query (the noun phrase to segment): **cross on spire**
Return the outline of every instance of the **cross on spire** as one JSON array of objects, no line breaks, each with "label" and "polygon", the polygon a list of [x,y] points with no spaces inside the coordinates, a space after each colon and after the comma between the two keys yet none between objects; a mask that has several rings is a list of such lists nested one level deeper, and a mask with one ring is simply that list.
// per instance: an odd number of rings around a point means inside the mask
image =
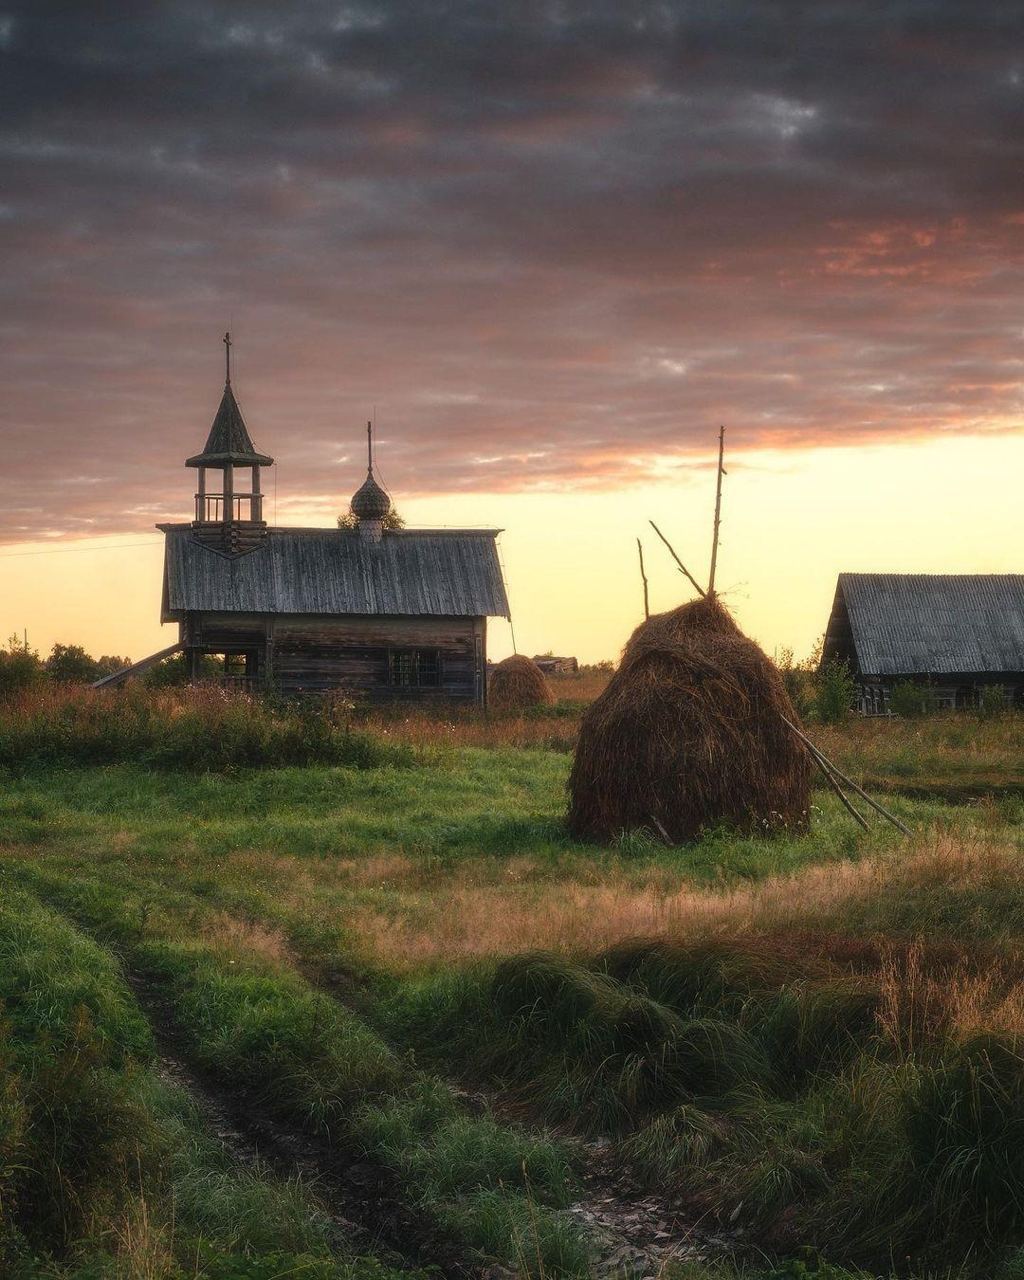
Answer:
[{"label": "cross on spire", "polygon": [[225,347],[226,369],[226,385],[230,385],[230,375],[231,371],[230,364],[230,351],[232,344],[230,332],[226,332],[223,339]]},{"label": "cross on spire", "polygon": [[368,455],[368,472],[372,472],[372,464],[373,460],[372,451],[372,421],[367,421],[367,433]]}]

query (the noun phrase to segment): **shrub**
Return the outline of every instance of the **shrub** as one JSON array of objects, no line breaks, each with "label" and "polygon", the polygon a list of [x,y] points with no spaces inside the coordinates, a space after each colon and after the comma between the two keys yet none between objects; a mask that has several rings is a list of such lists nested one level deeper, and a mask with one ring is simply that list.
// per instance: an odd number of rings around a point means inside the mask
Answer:
[{"label": "shrub", "polygon": [[82,684],[91,683],[100,677],[99,664],[81,646],[56,643],[44,664],[46,673],[50,679],[63,683]]},{"label": "shrub", "polygon": [[905,718],[910,718],[926,714],[930,708],[930,697],[928,688],[908,680],[895,684],[890,693],[890,709],[893,714]]},{"label": "shrub", "polygon": [[349,728],[347,716],[339,717],[336,704],[316,702],[302,705],[275,705],[241,692],[206,686],[179,691],[151,691],[138,687],[100,691],[66,686],[24,691],[0,706],[0,765],[16,770],[40,765],[91,765],[127,762],[160,767],[217,770],[233,767],[277,767],[315,763],[363,768],[387,765],[406,766],[414,762],[413,748]]},{"label": "shrub", "polygon": [[834,661],[827,664],[819,673],[814,701],[814,710],[819,721],[826,724],[839,724],[846,718],[852,708],[856,694],[856,684],[847,663],[842,661]]},{"label": "shrub", "polygon": [[15,636],[11,636],[6,649],[0,650],[0,698],[31,688],[40,683],[44,675],[43,666],[36,652],[30,649]]},{"label": "shrub", "polygon": [[1001,685],[984,685],[980,690],[978,698],[978,711],[981,716],[987,718],[1001,714],[1007,709],[1007,697],[1005,688]]}]

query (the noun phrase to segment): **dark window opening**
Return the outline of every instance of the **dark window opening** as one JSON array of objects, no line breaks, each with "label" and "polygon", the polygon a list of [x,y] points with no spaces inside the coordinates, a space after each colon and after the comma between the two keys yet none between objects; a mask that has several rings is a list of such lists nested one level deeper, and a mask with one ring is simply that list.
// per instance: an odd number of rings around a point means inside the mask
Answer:
[{"label": "dark window opening", "polygon": [[406,650],[389,650],[389,682],[392,686],[409,688],[424,687],[438,687],[441,682],[441,665],[440,654],[438,650],[406,649]]}]

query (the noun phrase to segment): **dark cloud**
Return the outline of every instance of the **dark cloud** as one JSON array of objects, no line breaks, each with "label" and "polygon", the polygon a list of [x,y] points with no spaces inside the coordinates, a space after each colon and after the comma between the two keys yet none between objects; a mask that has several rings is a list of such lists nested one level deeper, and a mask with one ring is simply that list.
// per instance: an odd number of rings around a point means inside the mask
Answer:
[{"label": "dark cloud", "polygon": [[237,329],[238,384],[254,436],[280,459],[281,495],[347,493],[358,481],[355,442],[369,407],[378,404],[390,480],[399,493],[612,485],[644,475],[648,459],[705,448],[717,422],[728,421],[734,446],[792,447],[1012,428],[1020,410],[1024,209],[1024,9],[1004,3],[682,3],[378,3],[176,0],[87,4],[0,0],[0,116],[4,469],[0,473],[6,535],[136,527],[187,508],[188,477],[176,465],[200,443],[218,398],[219,335],[229,322]]}]

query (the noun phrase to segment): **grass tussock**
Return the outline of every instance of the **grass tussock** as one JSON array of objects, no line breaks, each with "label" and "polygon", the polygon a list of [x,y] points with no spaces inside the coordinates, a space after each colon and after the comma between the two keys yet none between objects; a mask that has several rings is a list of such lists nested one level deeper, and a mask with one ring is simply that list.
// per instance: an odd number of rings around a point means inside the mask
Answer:
[{"label": "grass tussock", "polygon": [[[979,843],[969,850],[941,842],[881,871],[871,892],[855,881],[845,896],[814,893],[809,903],[775,886],[754,913],[690,920],[687,929],[645,941],[623,941],[589,958],[537,953],[401,985],[386,1015],[412,1042],[519,1096],[558,1123],[617,1138],[623,1157],[645,1181],[686,1198],[723,1226],[737,1222],[766,1248],[789,1253],[809,1243],[849,1265],[885,1270],[895,1259],[912,1260],[915,1275],[953,1266],[957,1275],[990,1275],[1024,1239],[1024,1023],[1021,1019],[1024,945],[1000,926],[1006,911],[1020,911],[1024,874],[1016,848]],[[917,935],[902,933],[891,922],[913,918],[923,927]]]}]

